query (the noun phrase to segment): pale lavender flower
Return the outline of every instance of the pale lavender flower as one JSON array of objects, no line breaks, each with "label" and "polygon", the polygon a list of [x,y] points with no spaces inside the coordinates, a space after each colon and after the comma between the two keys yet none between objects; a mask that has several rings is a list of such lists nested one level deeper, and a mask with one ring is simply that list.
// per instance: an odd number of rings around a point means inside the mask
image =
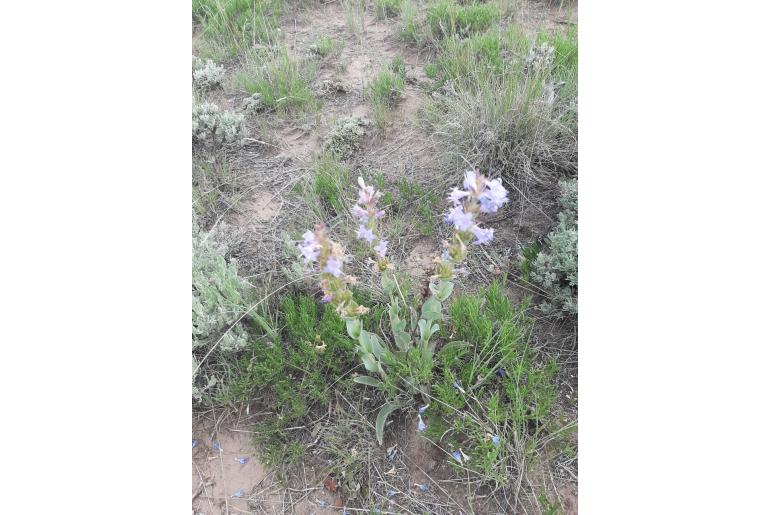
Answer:
[{"label": "pale lavender flower", "polygon": [[496,435],[493,435],[491,439],[493,444],[497,446],[500,442],[500,437]]},{"label": "pale lavender flower", "polygon": [[481,195],[479,199],[481,204],[481,211],[485,213],[494,213],[508,201],[508,192],[502,185],[501,179],[500,178],[488,182],[488,187]]},{"label": "pale lavender flower", "polygon": [[243,457],[239,458],[235,458],[235,462],[236,461],[242,465],[244,465],[247,463],[248,459],[249,458]]},{"label": "pale lavender flower", "polygon": [[381,218],[385,215],[385,211],[384,210],[380,210],[375,213],[375,218]]},{"label": "pale lavender flower", "polygon": [[306,231],[303,235],[303,243],[299,244],[298,247],[305,260],[305,264],[317,261],[321,246],[318,242],[314,233],[310,231]]},{"label": "pale lavender flower", "polygon": [[326,273],[329,273],[336,277],[341,277],[339,276],[343,274],[341,269],[342,263],[333,257],[330,256],[328,259],[324,268],[322,271]]},{"label": "pale lavender flower", "polygon": [[357,204],[353,206],[352,211],[353,216],[359,220],[365,223],[367,222],[369,218],[368,211],[364,209]]},{"label": "pale lavender flower", "polygon": [[424,422],[421,417],[422,416],[418,414],[418,422],[417,431],[419,432],[423,432],[426,430],[427,426]]},{"label": "pale lavender flower", "polygon": [[462,386],[456,381],[454,381],[453,384],[454,387],[462,393],[464,394],[466,393]]},{"label": "pale lavender flower", "polygon": [[394,490],[388,490],[386,495],[387,495],[388,498],[391,498],[393,497],[398,493]]},{"label": "pale lavender flower", "polygon": [[457,462],[461,463],[463,462],[461,453],[459,452],[461,451],[454,451],[453,453],[452,451],[452,456]]},{"label": "pale lavender flower", "polygon": [[363,225],[359,227],[359,228],[356,234],[356,239],[363,239],[370,243],[375,239],[376,239],[376,235],[372,231]]},{"label": "pale lavender flower", "polygon": [[223,450],[218,442],[214,442],[212,446],[213,449],[219,451],[219,452],[223,452]]},{"label": "pale lavender flower", "polygon": [[381,239],[378,244],[374,247],[374,250],[380,257],[384,258],[386,254],[387,250],[388,241],[384,239]]},{"label": "pale lavender flower", "polygon": [[192,446],[193,450],[198,444],[198,441],[196,440],[192,440]]},{"label": "pale lavender flower", "polygon": [[233,494],[233,497],[238,498],[242,498],[244,495],[244,493],[242,489],[240,489]]},{"label": "pale lavender flower", "polygon": [[422,406],[418,408],[418,412],[420,415],[424,414],[426,410],[429,406],[429,403],[428,405]]},{"label": "pale lavender flower", "polygon": [[327,303],[331,302],[332,298],[332,296],[328,294],[322,297],[322,301],[323,303]]},{"label": "pale lavender flower", "polygon": [[364,181],[362,177],[358,177],[358,183],[360,187],[359,192],[359,202],[362,204],[367,204],[375,199],[375,190],[373,186],[367,186]]},{"label": "pale lavender flower", "polygon": [[473,170],[465,171],[463,185],[466,190],[474,190],[478,189],[478,185],[477,180],[478,177],[476,171]]},{"label": "pale lavender flower", "polygon": [[427,492],[428,490],[428,486],[425,484],[415,484],[421,492]]},{"label": "pale lavender flower", "polygon": [[493,238],[494,229],[487,229],[481,228],[477,225],[474,225],[471,230],[476,237],[476,239],[473,243],[477,245],[489,243]]},{"label": "pale lavender flower", "polygon": [[461,190],[455,187],[451,191],[448,200],[452,201],[454,206],[458,206],[461,202],[463,198],[467,197],[470,193],[466,191]]},{"label": "pale lavender flower", "polygon": [[321,508],[324,508],[329,506],[329,504],[327,501],[323,500],[317,500],[318,503]]},{"label": "pale lavender flower", "polygon": [[465,213],[462,206],[456,206],[445,216],[446,222],[453,223],[456,228],[461,231],[468,231],[474,226],[473,213]]}]

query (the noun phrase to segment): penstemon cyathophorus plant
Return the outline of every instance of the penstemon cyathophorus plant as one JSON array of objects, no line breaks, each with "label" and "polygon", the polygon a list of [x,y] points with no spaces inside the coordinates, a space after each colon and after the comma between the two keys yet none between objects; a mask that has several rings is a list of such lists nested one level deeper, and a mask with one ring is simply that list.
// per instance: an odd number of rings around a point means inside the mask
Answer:
[{"label": "penstemon cyathophorus plant", "polygon": [[[452,236],[441,256],[435,258],[436,268],[429,285],[430,294],[417,309],[408,303],[396,277],[394,265],[387,258],[388,241],[381,234],[379,221],[386,213],[376,205],[382,194],[359,177],[358,199],[351,212],[359,224],[355,237],[367,242],[373,253],[373,269],[381,274],[381,284],[389,299],[390,338],[386,335],[379,336],[364,329],[360,316],[368,312],[368,308],[358,305],[346,285],[355,284],[355,278],[344,274],[343,267],[346,259],[342,247],[329,239],[322,224],[317,226],[314,232],[308,231],[299,247],[307,265],[313,264],[320,270],[324,301],[332,303],[341,317],[346,321],[347,332],[358,344],[356,349],[364,366],[374,376],[355,376],[354,381],[386,391],[389,399],[380,411],[375,424],[378,442],[382,444],[385,421],[391,412],[405,406],[418,394],[428,403],[433,366],[433,358],[436,342],[430,339],[439,331],[444,301],[452,294],[456,269],[466,258],[469,244],[487,244],[493,239],[493,229],[480,227],[479,222],[480,215],[495,212],[509,200],[500,179],[489,180],[477,171],[467,171],[464,176],[463,189],[453,188],[448,197],[453,206],[444,218],[455,227]],[[425,410],[426,405],[419,410],[418,431],[424,431],[426,426],[421,417]]]}]

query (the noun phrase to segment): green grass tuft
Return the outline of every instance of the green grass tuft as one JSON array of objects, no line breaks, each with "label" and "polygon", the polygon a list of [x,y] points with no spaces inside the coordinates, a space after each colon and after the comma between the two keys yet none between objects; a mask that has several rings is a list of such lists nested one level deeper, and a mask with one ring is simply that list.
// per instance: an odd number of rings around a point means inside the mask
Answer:
[{"label": "green grass tuft", "polygon": [[397,56],[390,64],[379,72],[368,86],[367,95],[372,105],[375,121],[378,127],[382,128],[385,124],[385,118],[387,111],[396,105],[400,99],[405,87],[405,67],[402,59]]},{"label": "green grass tuft", "polygon": [[284,47],[265,63],[262,59],[255,56],[251,57],[248,65],[234,75],[234,84],[250,94],[259,93],[261,100],[266,108],[285,113],[291,112],[298,113],[310,112],[319,107],[319,103],[311,91],[310,83],[316,72],[316,66],[313,62],[293,60]]}]

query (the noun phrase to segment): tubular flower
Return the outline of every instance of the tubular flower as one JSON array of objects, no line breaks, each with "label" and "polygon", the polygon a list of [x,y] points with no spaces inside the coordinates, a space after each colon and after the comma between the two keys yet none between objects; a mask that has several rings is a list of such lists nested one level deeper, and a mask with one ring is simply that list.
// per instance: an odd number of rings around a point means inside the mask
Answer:
[{"label": "tubular flower", "polygon": [[303,236],[303,241],[298,244],[298,248],[305,259],[306,266],[312,264],[312,269],[320,273],[321,279],[319,283],[324,293],[322,301],[332,304],[342,318],[351,318],[368,312],[368,308],[358,305],[353,298],[347,285],[356,283],[355,277],[349,276],[344,273],[344,264],[347,260],[342,247],[330,239],[323,224],[318,224],[313,231],[307,231]]},{"label": "tubular flower", "polygon": [[362,177],[358,177],[358,183],[359,187],[357,203],[353,206],[352,211],[353,216],[361,223],[356,233],[356,238],[366,241],[375,253],[376,258],[375,269],[380,271],[384,271],[390,267],[386,255],[388,242],[384,239],[380,233],[377,221],[385,215],[385,211],[377,208],[377,203],[383,194],[376,190],[373,185],[367,185]]},{"label": "tubular flower", "polygon": [[507,190],[503,187],[501,179],[489,180],[477,170],[466,171],[463,177],[463,189],[453,187],[447,198],[453,205],[445,215],[445,221],[454,225],[454,232],[440,258],[436,258],[436,274],[432,277],[444,280],[452,278],[457,271],[456,267],[467,257],[467,244],[472,243],[478,245],[489,243],[493,239],[494,230],[490,228],[483,228],[478,224],[481,214],[495,213],[509,200]]}]

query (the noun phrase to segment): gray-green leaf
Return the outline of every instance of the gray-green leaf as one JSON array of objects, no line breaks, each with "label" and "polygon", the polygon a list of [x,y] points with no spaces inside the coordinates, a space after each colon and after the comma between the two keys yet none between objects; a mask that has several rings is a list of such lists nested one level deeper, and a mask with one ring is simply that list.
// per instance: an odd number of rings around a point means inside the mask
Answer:
[{"label": "gray-green leaf", "polygon": [[358,339],[361,332],[362,327],[362,323],[360,319],[356,318],[351,318],[346,320],[346,326],[347,332],[352,339]]},{"label": "gray-green leaf", "polygon": [[431,283],[429,286],[430,290],[435,297],[440,301],[445,301],[451,294],[453,290],[454,284],[452,281],[440,280],[437,284]]},{"label": "gray-green leaf", "polygon": [[369,376],[355,376],[353,379],[354,382],[374,387],[380,389],[385,389],[385,385],[380,381]]},{"label": "gray-green leaf", "polygon": [[391,403],[385,403],[382,407],[378,414],[375,425],[376,435],[378,443],[381,445],[383,444],[384,434],[384,427],[388,416],[394,411],[399,408],[399,405]]},{"label": "gray-green leaf", "polygon": [[441,303],[435,297],[431,296],[424,303],[422,307],[421,314],[422,318],[428,320],[438,320],[442,318],[441,311],[442,307]]}]

